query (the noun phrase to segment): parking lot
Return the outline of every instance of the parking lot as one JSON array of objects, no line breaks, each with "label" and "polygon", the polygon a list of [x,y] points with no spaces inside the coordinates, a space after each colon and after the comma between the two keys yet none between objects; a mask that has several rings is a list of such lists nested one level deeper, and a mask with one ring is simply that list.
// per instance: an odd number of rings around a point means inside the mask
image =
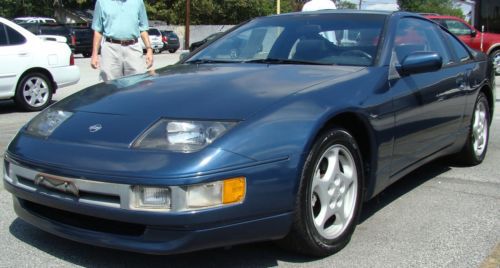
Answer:
[{"label": "parking lot", "polygon": [[[462,167],[451,165],[447,160],[441,160],[425,166],[410,174],[387,189],[374,199],[364,205],[360,222],[349,244],[339,253],[323,259],[314,259],[291,253],[281,249],[271,242],[264,242],[172,256],[151,256],[94,247],[59,238],[39,230],[18,219],[13,211],[11,195],[0,186],[0,238],[3,248],[0,255],[0,267],[70,266],[111,267],[159,266],[164,267],[227,267],[289,267],[296,266],[319,267],[479,267],[487,261],[490,255],[497,255],[490,262],[498,262],[490,267],[499,267],[500,235],[500,170],[496,166],[500,161],[500,85],[497,89],[496,111],[493,116],[488,153],[484,162],[477,167]],[[0,101],[0,154],[2,158],[7,145],[17,131],[37,113],[20,112],[11,101]],[[90,69],[90,59],[76,58],[76,64],[80,67],[81,81],[74,86],[60,89],[54,97],[55,102],[98,81],[97,71]],[[165,53],[155,56],[155,67],[159,68],[176,62],[179,56],[178,52],[174,54]]]}]

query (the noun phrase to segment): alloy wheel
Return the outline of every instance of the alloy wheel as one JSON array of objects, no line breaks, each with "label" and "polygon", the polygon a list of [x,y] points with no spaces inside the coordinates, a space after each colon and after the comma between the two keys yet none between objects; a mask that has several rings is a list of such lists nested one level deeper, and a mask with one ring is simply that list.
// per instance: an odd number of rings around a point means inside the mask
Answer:
[{"label": "alloy wheel", "polygon": [[28,104],[33,107],[40,107],[46,104],[49,98],[49,91],[50,89],[46,81],[42,77],[33,76],[26,80],[22,88],[22,94],[24,101]]},{"label": "alloy wheel", "polygon": [[347,227],[353,218],[358,190],[358,184],[357,171],[354,159],[348,149],[342,145],[336,144],[327,149],[323,154],[317,164],[313,175],[311,195],[311,212],[315,228],[321,236],[327,239],[334,239],[341,235]]}]

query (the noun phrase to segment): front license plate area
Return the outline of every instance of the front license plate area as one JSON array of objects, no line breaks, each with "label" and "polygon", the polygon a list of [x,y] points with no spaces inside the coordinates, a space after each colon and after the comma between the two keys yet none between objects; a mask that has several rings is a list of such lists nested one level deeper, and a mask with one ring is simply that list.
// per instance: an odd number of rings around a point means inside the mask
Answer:
[{"label": "front license plate area", "polygon": [[38,185],[46,188],[52,190],[54,190],[73,195],[78,197],[79,195],[79,191],[75,184],[71,181],[67,180],[63,178],[51,175],[41,173],[35,176],[35,185]]}]

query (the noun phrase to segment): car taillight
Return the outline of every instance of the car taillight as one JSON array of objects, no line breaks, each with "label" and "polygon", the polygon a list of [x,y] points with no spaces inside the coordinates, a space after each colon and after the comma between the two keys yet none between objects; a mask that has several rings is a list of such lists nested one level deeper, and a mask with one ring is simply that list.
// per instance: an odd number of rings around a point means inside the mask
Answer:
[{"label": "car taillight", "polygon": [[71,43],[72,45],[76,45],[76,37],[77,36],[73,35],[71,37]]},{"label": "car taillight", "polygon": [[71,53],[70,58],[70,64],[69,62],[70,66],[73,66],[75,63],[74,57],[73,53]]},{"label": "car taillight", "polygon": [[169,39],[165,36],[162,36],[162,40],[163,42],[167,42],[168,40]]}]

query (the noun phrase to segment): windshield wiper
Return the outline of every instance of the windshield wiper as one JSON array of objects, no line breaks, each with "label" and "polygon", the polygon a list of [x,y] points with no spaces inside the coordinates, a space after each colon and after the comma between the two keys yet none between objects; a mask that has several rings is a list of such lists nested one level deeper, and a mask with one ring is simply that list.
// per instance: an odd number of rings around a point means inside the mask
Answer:
[{"label": "windshield wiper", "polygon": [[262,59],[248,60],[243,62],[246,63],[254,63],[273,64],[296,64],[315,65],[332,65],[334,64],[325,63],[310,61],[287,59],[265,58],[267,59]]},{"label": "windshield wiper", "polygon": [[202,64],[219,63],[238,63],[241,61],[229,61],[225,60],[209,59],[196,59],[194,60],[187,61],[184,63],[193,64]]}]

